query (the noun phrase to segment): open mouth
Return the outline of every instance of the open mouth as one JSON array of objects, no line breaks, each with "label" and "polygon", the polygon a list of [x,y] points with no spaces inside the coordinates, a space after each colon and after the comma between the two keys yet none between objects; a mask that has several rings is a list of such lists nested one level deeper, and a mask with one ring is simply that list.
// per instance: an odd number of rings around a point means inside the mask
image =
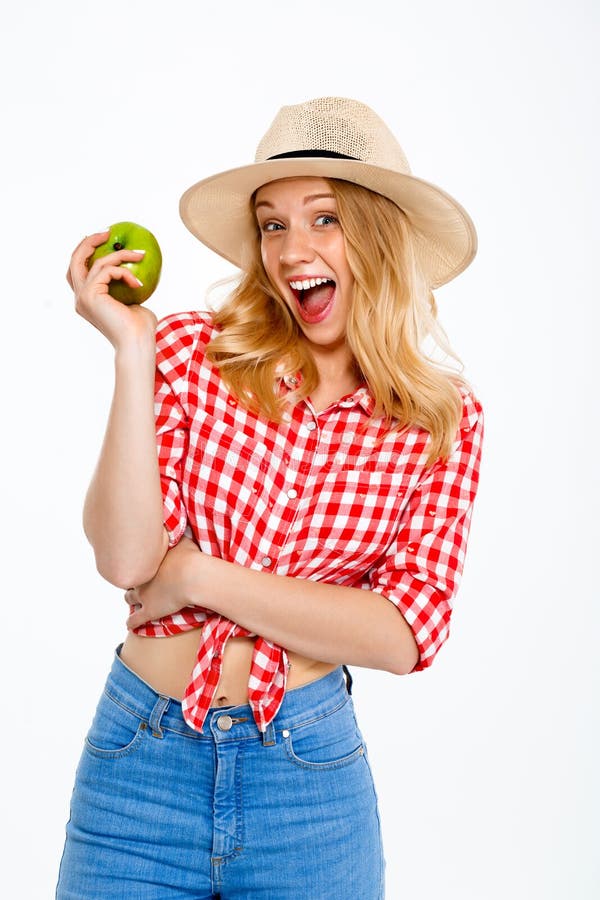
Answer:
[{"label": "open mouth", "polygon": [[317,277],[308,279],[290,281],[290,287],[296,299],[301,317],[308,322],[317,322],[325,318],[335,295],[336,284],[333,279]]}]

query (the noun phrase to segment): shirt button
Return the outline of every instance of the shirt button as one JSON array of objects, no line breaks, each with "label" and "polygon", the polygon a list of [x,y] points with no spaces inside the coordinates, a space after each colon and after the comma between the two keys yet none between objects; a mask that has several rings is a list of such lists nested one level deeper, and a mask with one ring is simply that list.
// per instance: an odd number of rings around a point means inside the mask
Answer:
[{"label": "shirt button", "polygon": [[307,430],[312,431],[316,428],[316,423],[312,420],[307,423],[306,422],[306,426]]},{"label": "shirt button", "polygon": [[261,563],[264,567],[270,567],[272,563],[272,561],[270,557],[266,556],[262,558]]},{"label": "shirt button", "polygon": [[282,732],[282,737],[285,738],[289,738],[290,734],[289,730],[285,729]]},{"label": "shirt button", "polygon": [[233,720],[231,716],[227,715],[221,715],[217,720],[217,727],[222,731],[228,731],[232,728]]},{"label": "shirt button", "polygon": [[292,488],[287,491],[287,497],[291,499],[295,499],[298,495],[296,490]]}]

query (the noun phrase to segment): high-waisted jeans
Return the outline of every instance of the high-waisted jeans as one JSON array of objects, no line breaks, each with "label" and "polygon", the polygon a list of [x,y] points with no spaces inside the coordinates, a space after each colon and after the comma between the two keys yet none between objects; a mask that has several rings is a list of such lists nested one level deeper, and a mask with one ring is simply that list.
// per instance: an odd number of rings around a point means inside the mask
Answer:
[{"label": "high-waisted jeans", "polygon": [[210,709],[202,735],[189,728],[183,719],[180,702],[157,693],[123,664],[117,653],[86,741],[77,772],[56,897],[60,900],[184,900],[261,898],[267,900],[375,900],[383,898],[383,862],[376,796],[364,746],[341,668],[310,684],[287,692],[277,718],[263,735],[257,729],[248,706]]}]

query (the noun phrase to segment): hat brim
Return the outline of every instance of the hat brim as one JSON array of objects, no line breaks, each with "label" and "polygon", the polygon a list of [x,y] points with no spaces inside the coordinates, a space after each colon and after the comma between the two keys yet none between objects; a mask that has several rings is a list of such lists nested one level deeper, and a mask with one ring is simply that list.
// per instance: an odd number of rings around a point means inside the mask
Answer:
[{"label": "hat brim", "polygon": [[418,256],[424,274],[431,288],[438,287],[454,278],[467,267],[474,257],[477,249],[477,238],[474,224],[465,210],[454,198],[433,184],[413,176],[355,160],[308,157],[271,160],[229,170],[199,181],[184,193],[180,201],[180,215],[185,225],[201,242],[240,268],[244,268],[245,252],[256,232],[256,222],[248,201],[255,190],[269,182],[285,178],[311,176],[345,180],[365,187],[390,199],[405,212],[413,228]]}]

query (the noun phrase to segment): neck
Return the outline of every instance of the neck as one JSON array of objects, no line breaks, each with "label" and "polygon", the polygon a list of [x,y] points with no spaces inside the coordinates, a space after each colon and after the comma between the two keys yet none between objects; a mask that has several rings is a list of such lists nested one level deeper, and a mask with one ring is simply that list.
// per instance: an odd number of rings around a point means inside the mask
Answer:
[{"label": "neck", "polygon": [[330,350],[312,347],[311,351],[317,370],[320,384],[345,385],[355,386],[360,380],[360,375],[354,358],[348,347],[345,345],[335,350]]}]

